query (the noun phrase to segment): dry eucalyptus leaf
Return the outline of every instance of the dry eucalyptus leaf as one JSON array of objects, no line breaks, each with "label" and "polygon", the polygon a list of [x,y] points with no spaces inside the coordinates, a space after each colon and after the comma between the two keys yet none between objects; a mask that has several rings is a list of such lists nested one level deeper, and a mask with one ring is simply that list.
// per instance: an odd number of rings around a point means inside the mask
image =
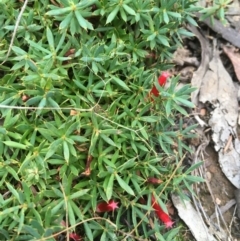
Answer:
[{"label": "dry eucalyptus leaf", "polygon": [[222,170],[225,175],[231,182],[236,188],[240,189],[240,157],[239,153],[235,150],[239,148],[239,145],[237,148],[238,143],[234,142],[235,145],[233,145],[233,142],[230,146],[228,152],[226,152],[225,154],[223,150],[219,151],[219,163]]},{"label": "dry eucalyptus leaf", "polygon": [[209,124],[212,130],[212,137],[214,144],[215,149],[218,153],[219,158],[218,160],[221,168],[224,174],[235,187],[240,188],[240,141],[236,138],[233,143],[230,144],[227,150],[224,149],[228,143],[229,138],[233,133],[233,129],[229,126],[221,109],[218,106],[212,113],[211,119],[209,120]]},{"label": "dry eucalyptus leaf", "polygon": [[[214,54],[212,59],[209,64],[209,68],[206,73],[202,81],[202,85],[200,89],[199,100],[203,103],[210,102],[215,108],[211,113],[211,117],[209,120],[209,125],[212,130],[212,139],[214,143],[215,150],[218,151],[219,163],[223,172],[232,184],[238,188],[240,188],[240,141],[236,138],[236,132],[238,113],[238,108],[237,91],[229,74],[225,69],[217,52],[216,48],[214,48]],[[235,137],[235,141],[232,141],[232,137]]]},{"label": "dry eucalyptus leaf", "polygon": [[208,40],[200,33],[196,27],[192,26],[189,25],[188,28],[191,32],[193,32],[198,39],[201,45],[201,63],[198,69],[193,74],[193,76],[191,82],[192,86],[197,88],[197,90],[192,93],[191,98],[191,100],[197,107],[199,102],[198,94],[199,96],[199,92],[202,82],[202,80],[208,68],[209,61],[211,57],[211,49],[210,49]]},{"label": "dry eucalyptus leaf", "polygon": [[212,139],[214,142],[214,146],[216,151],[219,151],[220,149],[224,149],[224,146],[225,147],[229,137],[232,133],[232,129],[228,124],[226,120],[223,111],[219,108],[221,107],[216,107],[211,114],[211,117],[209,121],[209,126],[211,126],[212,132]]},{"label": "dry eucalyptus leaf", "polygon": [[209,68],[204,77],[202,81],[202,87],[201,85],[199,100],[204,103],[209,102],[213,104],[219,104],[219,107],[224,114],[224,117],[228,123],[232,127],[236,127],[238,114],[238,109],[237,92],[230,76],[224,67],[218,54],[216,49],[213,59],[209,62]]},{"label": "dry eucalyptus leaf", "polygon": [[235,48],[233,47],[228,47],[224,46],[223,49],[226,55],[228,56],[231,61],[234,68],[234,70],[239,81],[240,81],[240,53],[236,52],[235,53]]},{"label": "dry eucalyptus leaf", "polygon": [[193,235],[197,241],[216,241],[216,239],[210,233],[207,227],[202,219],[200,214],[196,211],[192,204],[188,201],[182,201],[179,196],[175,195],[172,195],[172,200],[174,205],[178,211],[178,213],[180,217],[185,223],[188,227]]}]

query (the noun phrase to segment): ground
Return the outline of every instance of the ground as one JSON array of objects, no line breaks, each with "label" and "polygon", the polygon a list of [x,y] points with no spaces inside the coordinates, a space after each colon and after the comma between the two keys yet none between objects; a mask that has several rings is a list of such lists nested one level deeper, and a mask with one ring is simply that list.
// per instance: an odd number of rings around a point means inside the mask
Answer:
[{"label": "ground", "polygon": [[[199,94],[192,98],[197,107],[195,111],[200,118],[197,122],[202,126],[198,134],[208,138],[209,142],[207,145],[203,145],[198,155],[195,155],[198,161],[203,161],[203,165],[199,170],[197,174],[207,179],[206,183],[197,185],[195,188],[198,207],[203,209],[201,213],[206,225],[217,240],[223,240],[240,241],[240,223],[237,214],[237,208],[235,196],[236,187],[227,179],[222,170],[219,163],[219,153],[213,148],[221,142],[221,135],[214,130],[214,126],[210,124],[209,119],[214,115],[213,112],[216,107],[222,103],[221,98],[226,95],[229,97],[229,105],[235,105],[233,111],[238,119],[238,93],[240,78],[240,57],[238,48],[240,43],[229,40],[223,36],[222,32],[227,31],[229,28],[239,35],[239,13],[238,17],[229,15],[227,17],[229,25],[219,25],[221,29],[216,32],[216,28],[205,23],[199,23],[200,28],[197,31],[196,38],[188,39],[185,42],[184,48],[177,50],[174,56],[174,62],[177,66],[171,71],[175,74],[181,73],[181,84],[191,83],[195,86],[197,82]],[[204,77],[206,82],[214,82],[214,72],[217,71],[216,78],[218,82],[219,92],[215,103],[211,98],[215,93],[215,89],[214,85],[210,88],[202,88],[204,85]],[[207,59],[212,59],[211,55],[216,49],[219,54],[215,60],[221,62],[222,66],[216,70],[203,62]],[[220,79],[226,72],[229,76],[234,94],[227,91],[223,92],[224,87],[221,87]],[[195,147],[195,154],[205,138],[193,139],[191,144]],[[230,149],[234,149],[233,140],[238,140],[239,136],[230,135]],[[229,147],[226,141],[219,151]],[[222,217],[215,211],[219,208],[221,209]],[[218,134],[219,141],[213,138],[213,134]],[[207,71],[210,71],[207,80],[205,78]],[[239,128],[239,124],[235,123],[235,130]],[[239,1],[234,1],[238,3],[237,8],[239,10]],[[229,83],[223,77],[223,82]],[[198,70],[205,68],[204,72]],[[195,238],[189,237],[190,241]],[[196,72],[198,74],[203,76],[196,76]],[[194,83],[194,78],[198,81]],[[212,224],[214,228],[209,228]],[[215,27],[220,23],[218,21]],[[205,48],[207,45],[210,49]],[[210,93],[202,93],[207,91]],[[201,101],[206,99],[208,101]]]}]

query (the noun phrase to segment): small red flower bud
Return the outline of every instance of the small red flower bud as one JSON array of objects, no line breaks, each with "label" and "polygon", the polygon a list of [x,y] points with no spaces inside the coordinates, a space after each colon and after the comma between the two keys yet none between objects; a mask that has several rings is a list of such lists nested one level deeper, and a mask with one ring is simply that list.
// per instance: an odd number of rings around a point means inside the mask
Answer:
[{"label": "small red flower bud", "polygon": [[23,102],[26,102],[30,97],[26,95],[23,95],[21,99],[22,99]]},{"label": "small red flower bud", "polygon": [[69,239],[70,238],[75,241],[81,241],[82,239],[78,234],[74,233],[70,233],[69,235]]},{"label": "small red flower bud", "polygon": [[153,177],[149,177],[147,180],[148,183],[155,184],[159,184],[163,182],[161,179],[158,179]]}]

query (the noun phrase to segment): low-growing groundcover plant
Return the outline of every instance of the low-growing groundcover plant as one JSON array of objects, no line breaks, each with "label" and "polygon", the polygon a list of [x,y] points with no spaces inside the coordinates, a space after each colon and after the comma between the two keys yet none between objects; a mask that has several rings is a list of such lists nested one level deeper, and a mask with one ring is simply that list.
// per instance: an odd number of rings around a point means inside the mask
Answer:
[{"label": "low-growing groundcover plant", "polygon": [[[192,192],[191,184],[202,180],[191,175],[191,171],[200,164],[184,169],[182,162],[186,153],[191,151],[184,140],[193,136],[191,131],[195,126],[184,127],[185,107],[192,109],[193,105],[188,99],[193,89],[189,84],[177,90],[178,77],[168,76],[165,71],[172,65],[167,64],[173,51],[181,44],[181,35],[193,36],[183,28],[185,23],[196,24],[191,14],[198,9],[191,0],[138,0],[134,1],[126,0],[50,0],[28,1],[21,17],[12,47],[10,43],[18,15],[25,1],[1,0],[0,5],[0,57],[3,62],[0,66],[0,109],[1,113],[0,142],[0,240],[127,240],[176,240],[179,228],[169,216],[166,205],[170,193],[175,192],[185,199],[184,188]],[[169,88],[164,88],[165,80],[170,82]],[[10,46],[12,51],[6,58]]]}]

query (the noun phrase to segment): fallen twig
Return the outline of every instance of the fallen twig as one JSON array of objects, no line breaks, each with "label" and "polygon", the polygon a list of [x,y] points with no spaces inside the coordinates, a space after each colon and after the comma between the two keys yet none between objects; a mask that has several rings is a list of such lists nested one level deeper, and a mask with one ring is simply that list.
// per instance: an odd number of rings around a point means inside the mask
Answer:
[{"label": "fallen twig", "polygon": [[13,33],[10,44],[8,50],[8,51],[5,58],[1,64],[0,65],[3,65],[5,63],[9,56],[12,48],[13,46],[13,44],[17,31],[20,21],[28,2],[28,0],[25,0],[24,4],[23,5],[16,21],[16,22]]},{"label": "fallen twig", "polygon": [[[234,205],[236,204],[236,203],[235,199],[232,199],[230,200],[223,206],[218,209],[221,213],[222,215],[227,211]],[[216,213],[213,213],[210,217],[210,219],[213,219],[217,217]]]}]

